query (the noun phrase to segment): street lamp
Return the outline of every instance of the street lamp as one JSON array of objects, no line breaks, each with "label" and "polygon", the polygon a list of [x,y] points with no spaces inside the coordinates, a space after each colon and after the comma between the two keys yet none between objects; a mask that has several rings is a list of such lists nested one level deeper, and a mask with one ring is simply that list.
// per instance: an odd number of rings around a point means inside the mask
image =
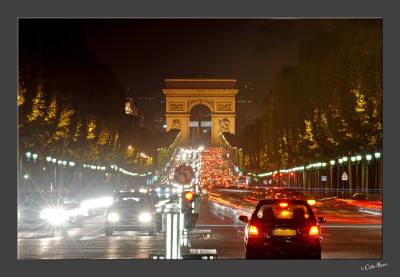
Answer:
[{"label": "street lamp", "polygon": [[331,160],[330,163],[332,166],[335,165],[335,160]]},{"label": "street lamp", "polygon": [[366,157],[367,161],[371,161],[372,160],[372,156],[373,155],[370,154],[366,155]]},{"label": "street lamp", "polygon": [[340,159],[338,160],[341,165],[343,163],[343,159]]},{"label": "street lamp", "polygon": [[374,155],[376,159],[379,159],[381,157],[381,153],[377,152],[374,154]]},{"label": "street lamp", "polygon": [[71,160],[68,164],[70,165],[68,166],[74,167],[75,165],[76,164],[72,161]]},{"label": "street lamp", "polygon": [[51,162],[52,158],[53,157],[47,156],[46,159],[47,162]]},{"label": "street lamp", "polygon": [[352,158],[351,156],[351,161],[354,162],[356,161],[356,157],[354,155]]},{"label": "street lamp", "polygon": [[347,162],[348,161],[348,157],[344,157],[342,158],[343,162]]},{"label": "street lamp", "polygon": [[57,163],[57,164],[62,165],[63,160],[62,162],[62,160],[58,160]]},{"label": "street lamp", "polygon": [[32,154],[31,152],[26,152],[26,158],[29,160],[31,158]]},{"label": "street lamp", "polygon": [[56,158],[52,158],[51,160],[54,165],[57,161],[57,159]]},{"label": "street lamp", "polygon": [[32,157],[34,161],[36,161],[38,157],[38,154],[34,153],[33,155],[32,153]]},{"label": "street lamp", "polygon": [[356,158],[357,161],[361,161],[362,157],[361,155],[357,155]]},{"label": "street lamp", "polygon": [[28,173],[27,175],[26,173],[24,176],[24,179],[28,179],[29,177]]}]

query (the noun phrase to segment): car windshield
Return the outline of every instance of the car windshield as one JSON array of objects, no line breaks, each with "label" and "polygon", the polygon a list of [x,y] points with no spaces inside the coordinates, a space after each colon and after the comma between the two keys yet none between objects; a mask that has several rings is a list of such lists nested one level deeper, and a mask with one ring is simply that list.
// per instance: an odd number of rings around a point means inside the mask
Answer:
[{"label": "car windshield", "polygon": [[111,207],[113,210],[113,208],[118,209],[125,209],[141,207],[146,208],[150,208],[151,206],[151,202],[148,200],[150,199],[138,198],[133,197],[129,199],[120,200],[116,201]]}]

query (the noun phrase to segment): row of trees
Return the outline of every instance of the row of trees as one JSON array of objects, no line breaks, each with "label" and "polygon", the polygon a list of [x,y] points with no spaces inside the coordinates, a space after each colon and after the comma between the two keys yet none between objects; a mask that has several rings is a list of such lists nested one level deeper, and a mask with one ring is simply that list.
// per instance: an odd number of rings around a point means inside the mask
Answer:
[{"label": "row of trees", "polygon": [[121,133],[123,114],[113,117],[116,121],[105,120],[98,115],[92,114],[88,114],[84,111],[78,109],[69,101],[63,101],[55,94],[50,93],[46,91],[43,82],[39,82],[33,93],[29,94],[24,86],[23,80],[20,79],[17,100],[19,111],[18,130],[19,128],[19,145],[21,150],[37,152],[42,154],[65,159],[83,162],[104,163],[116,163],[131,167],[137,168],[143,165],[148,165],[146,161],[140,156],[140,152],[135,145],[127,145],[126,141],[121,140]]},{"label": "row of trees", "polygon": [[24,20],[20,22],[19,57],[19,84],[17,94],[17,98],[19,116],[18,123],[19,147],[21,152],[29,151],[73,161],[98,164],[115,163],[129,170],[142,167],[148,167],[149,162],[140,155],[143,150],[140,144],[138,119],[124,114],[124,104],[125,92],[116,79],[108,66],[97,61],[95,55],[86,48],[81,39],[79,26],[75,26],[74,22],[54,21],[51,25],[45,20]]},{"label": "row of trees", "polygon": [[382,114],[382,25],[380,20],[354,20],[340,22],[334,29],[317,31],[314,38],[299,48],[299,61],[297,66],[284,68],[277,74],[272,90],[264,104],[262,114],[255,124],[246,127],[242,141],[245,150],[244,165],[249,170],[272,170],[294,166],[314,161],[332,159],[344,154],[355,154],[381,150],[383,137]]}]

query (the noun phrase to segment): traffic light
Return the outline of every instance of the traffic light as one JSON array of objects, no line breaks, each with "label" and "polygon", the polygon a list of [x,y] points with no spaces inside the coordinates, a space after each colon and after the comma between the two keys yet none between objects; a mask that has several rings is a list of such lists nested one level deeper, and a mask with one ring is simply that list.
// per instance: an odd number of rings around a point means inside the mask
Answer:
[{"label": "traffic light", "polygon": [[185,202],[190,202],[190,203],[194,201],[194,196],[195,196],[193,192],[191,191],[187,191],[183,193],[183,197],[182,197]]},{"label": "traffic light", "polygon": [[197,220],[198,214],[194,213],[194,202],[198,199],[198,195],[194,192],[190,191],[184,191],[181,196],[182,200],[181,204],[182,202],[181,210],[184,215],[184,228],[190,230],[194,228],[196,220]]},{"label": "traffic light", "polygon": [[194,192],[190,191],[185,191],[183,192],[182,193],[182,208],[181,208],[183,213],[191,213],[191,212],[193,209],[193,203],[195,200],[196,196]]}]

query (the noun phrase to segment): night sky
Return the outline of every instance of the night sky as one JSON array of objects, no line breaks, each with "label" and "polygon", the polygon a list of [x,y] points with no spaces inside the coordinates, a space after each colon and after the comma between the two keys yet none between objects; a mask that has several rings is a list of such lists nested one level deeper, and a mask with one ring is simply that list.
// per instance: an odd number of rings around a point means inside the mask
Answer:
[{"label": "night sky", "polygon": [[[47,32],[50,36],[57,32],[62,37],[63,33],[69,34],[65,41],[73,39],[93,53],[98,61],[109,66],[114,74],[116,79],[126,91],[126,96],[139,97],[154,97],[153,107],[162,116],[164,108],[160,102],[164,97],[162,91],[164,77],[218,77],[237,78],[239,87],[239,97],[245,97],[249,91],[241,88],[247,83],[254,94],[255,104],[253,101],[252,114],[255,117],[242,120],[238,114],[238,122],[240,126],[248,125],[257,115],[258,108],[271,89],[275,74],[285,66],[297,65],[297,50],[300,43],[310,40],[317,29],[332,28],[337,24],[337,20],[260,19],[256,20],[242,19],[79,19],[42,20],[40,27],[35,27],[35,32]],[[19,37],[25,47],[29,47],[29,39]],[[65,45],[56,46],[50,47],[60,47],[60,56]],[[28,27],[22,35],[31,33]],[[142,107],[142,113],[146,114],[147,107]],[[25,25],[30,25],[28,20]],[[155,117],[153,113],[149,117]]]}]

